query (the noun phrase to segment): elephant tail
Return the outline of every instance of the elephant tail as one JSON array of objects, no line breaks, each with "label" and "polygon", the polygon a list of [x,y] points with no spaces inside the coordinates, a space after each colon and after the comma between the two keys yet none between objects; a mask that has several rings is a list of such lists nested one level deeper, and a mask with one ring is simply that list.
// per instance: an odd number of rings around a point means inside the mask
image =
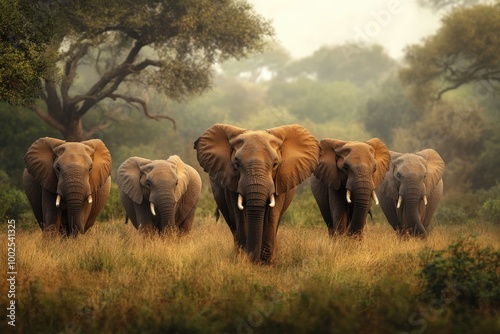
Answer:
[{"label": "elephant tail", "polygon": [[372,222],[373,222],[373,218],[372,214],[371,209],[368,211],[368,215],[369,215]]},{"label": "elephant tail", "polygon": [[217,222],[220,218],[220,211],[218,207],[216,207],[216,209],[214,213],[214,214],[216,221]]}]

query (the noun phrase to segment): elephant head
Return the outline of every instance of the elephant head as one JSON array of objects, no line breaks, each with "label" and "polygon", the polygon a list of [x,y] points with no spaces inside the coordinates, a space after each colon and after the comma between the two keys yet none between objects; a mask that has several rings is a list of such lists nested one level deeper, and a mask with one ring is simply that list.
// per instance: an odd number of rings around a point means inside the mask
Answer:
[{"label": "elephant head", "polygon": [[314,177],[311,182],[311,188],[329,230],[330,235],[347,233],[351,235],[361,235],[371,204],[372,198],[378,204],[375,191],[388,169],[390,161],[389,152],[384,143],[376,137],[365,142],[350,142],[333,139],[324,139],[320,141],[321,152],[318,165],[314,173]]},{"label": "elephant head", "polygon": [[444,161],[434,149],[426,149],[414,154],[391,152],[391,162],[390,169],[377,192],[380,196],[381,206],[389,222],[395,230],[404,235],[425,236],[427,227],[442,195],[443,185],[442,178],[445,167]]},{"label": "elephant head", "polygon": [[45,137],[34,142],[28,150],[24,157],[26,168],[24,174],[24,185],[26,193],[42,231],[50,226],[68,235],[83,233],[94,224],[97,215],[103,207],[110,192],[111,154],[101,140],[95,139],[79,142],[67,142],[53,138]]},{"label": "elephant head", "polygon": [[199,163],[210,176],[213,194],[218,206],[230,228],[239,247],[244,248],[254,261],[269,261],[274,253],[275,237],[280,218],[290,203],[296,188],[302,181],[309,177],[317,164],[319,149],[317,140],[301,125],[288,125],[265,130],[254,131],[224,124],[215,124],[206,130],[196,141],[194,145]]},{"label": "elephant head", "polygon": [[128,216],[136,228],[147,230],[157,229],[160,233],[167,229],[171,231],[178,227],[185,230],[189,230],[194,217],[194,213],[201,189],[201,180],[198,173],[191,167],[185,164],[176,154],[165,160],[150,160],[138,157],[132,157],[126,160],[119,168],[117,172],[117,180],[122,201]]}]

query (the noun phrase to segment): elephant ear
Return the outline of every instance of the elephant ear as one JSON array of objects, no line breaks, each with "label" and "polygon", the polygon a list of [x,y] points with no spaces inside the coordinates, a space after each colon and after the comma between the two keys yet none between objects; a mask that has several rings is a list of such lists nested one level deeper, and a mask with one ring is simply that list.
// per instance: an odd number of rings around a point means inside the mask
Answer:
[{"label": "elephant ear", "polygon": [[180,158],[180,157],[176,155],[171,155],[167,160],[167,162],[171,163],[178,177],[178,182],[175,191],[175,196],[176,200],[180,199],[186,191],[190,180],[189,172],[186,165],[184,163]]},{"label": "elephant ear", "polygon": [[120,191],[124,193],[137,204],[141,204],[143,199],[143,194],[140,181],[141,173],[141,167],[151,162],[151,160],[146,159],[138,157],[131,157],[121,164],[117,171],[117,175],[116,180]]},{"label": "elephant ear", "polygon": [[331,188],[335,190],[339,189],[341,185],[341,181],[340,176],[337,165],[337,161],[338,157],[337,151],[343,147],[347,142],[335,139],[326,138],[320,141],[319,146],[320,144],[321,152],[319,158],[319,162],[317,167],[314,172],[315,177],[316,177]]},{"label": "elephant ear", "polygon": [[396,152],[390,150],[389,152],[391,158],[391,162],[389,166],[389,172],[385,176],[379,186],[379,189],[388,197],[397,200],[399,195],[399,187],[394,176],[394,171],[401,161],[402,162],[401,156],[404,154]]},{"label": "elephant ear", "polygon": [[54,149],[60,145],[65,143],[65,141],[49,137],[45,137],[39,139],[32,144],[25,155],[24,158],[26,168],[30,175],[34,177],[37,182],[40,183],[43,188],[53,193],[57,192],[57,178],[53,169],[54,155]]},{"label": "elephant ear", "polygon": [[292,124],[265,130],[269,133],[282,140],[281,153],[281,163],[276,173],[276,195],[284,193],[297,186],[312,174],[318,163],[319,151],[319,147],[318,142],[314,136],[306,129],[300,125],[296,124]]},{"label": "elephant ear", "polygon": [[378,138],[373,138],[365,142],[374,148],[374,152],[375,150],[374,156],[376,163],[376,170],[373,176],[374,187],[377,188],[384,178],[384,177],[389,169],[391,161],[391,156],[385,144]]},{"label": "elephant ear", "polygon": [[202,134],[194,143],[194,147],[197,151],[197,159],[201,166],[219,185],[232,191],[237,191],[239,174],[232,164],[231,159],[231,151],[230,140],[246,131],[245,129],[225,124],[214,124],[206,130]]},{"label": "elephant ear", "polygon": [[93,167],[90,173],[89,177],[89,181],[92,192],[94,192],[100,188],[106,182],[108,178],[111,174],[112,162],[111,154],[103,142],[99,139],[93,139],[85,141],[81,142],[81,143],[90,147],[94,150],[93,157]]},{"label": "elephant ear", "polygon": [[444,173],[445,166],[444,162],[440,156],[435,150],[431,149],[426,149],[416,153],[418,155],[422,157],[426,160],[427,170],[426,186],[427,196],[430,196],[434,188],[439,182],[442,178]]}]

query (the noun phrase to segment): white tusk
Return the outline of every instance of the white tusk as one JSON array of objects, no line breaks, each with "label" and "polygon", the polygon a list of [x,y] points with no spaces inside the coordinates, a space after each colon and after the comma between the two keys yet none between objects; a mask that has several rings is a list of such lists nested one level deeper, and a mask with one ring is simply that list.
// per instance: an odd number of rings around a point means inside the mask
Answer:
[{"label": "white tusk", "polygon": [[244,209],[243,202],[243,198],[241,194],[238,194],[238,199],[237,203],[239,210],[243,210]]},{"label": "white tusk", "polygon": [[351,203],[351,191],[349,190],[347,190],[346,195],[346,199],[348,203]]},{"label": "white tusk", "polygon": [[59,207],[60,206],[61,196],[58,194],[56,198],[56,207]]},{"label": "white tusk", "polygon": [[379,205],[379,201],[375,192],[375,189],[372,193],[373,198],[376,205]]},{"label": "white tusk", "polygon": [[153,203],[151,201],[150,204],[150,210],[153,216],[156,216],[155,207]]},{"label": "white tusk", "polygon": [[425,194],[423,198],[424,205],[427,205],[427,197]]},{"label": "white tusk", "polygon": [[275,208],[275,199],[274,194],[271,194],[270,198],[270,202],[269,206],[273,208],[274,206]]},{"label": "white tusk", "polygon": [[399,195],[397,204],[397,208],[400,208],[402,201],[402,197],[403,196]]},{"label": "white tusk", "polygon": [[88,203],[91,204],[93,200],[92,201],[92,197],[90,194],[88,197]]}]

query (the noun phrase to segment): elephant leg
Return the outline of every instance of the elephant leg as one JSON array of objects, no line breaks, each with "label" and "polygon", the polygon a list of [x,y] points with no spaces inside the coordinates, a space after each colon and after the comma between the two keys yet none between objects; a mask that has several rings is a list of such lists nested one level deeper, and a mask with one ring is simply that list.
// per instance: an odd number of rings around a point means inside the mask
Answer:
[{"label": "elephant leg", "polygon": [[[228,191],[217,185],[217,183],[210,177],[210,182],[213,195],[216,203],[219,210],[222,214],[234,237],[236,238],[236,234],[237,226],[235,218],[230,212],[231,203],[228,206],[228,201],[232,200],[231,196]],[[236,203],[237,198],[235,198],[235,203]]]},{"label": "elephant leg", "polygon": [[136,204],[124,193],[120,192],[121,201],[125,209],[126,215],[126,222],[124,223],[127,223],[127,218],[132,222],[133,226],[137,229],[139,229],[138,218],[137,220],[136,211]]},{"label": "elephant leg", "polygon": [[423,218],[422,225],[427,229],[436,210],[442,196],[443,190],[443,182],[441,179],[438,184],[437,184],[428,200],[428,203],[425,209],[425,214]]},{"label": "elephant leg", "polygon": [[[61,230],[65,235],[65,221],[67,217],[62,217],[62,212],[61,208],[57,208],[55,204],[57,195],[42,189],[42,196],[41,201],[43,209],[43,216],[44,234],[49,235],[57,235]],[[62,202],[61,205],[65,205]]]},{"label": "elephant leg", "polygon": [[150,210],[150,204],[148,200],[143,200],[141,204],[135,204],[135,215],[137,219],[137,223],[139,230],[144,231],[150,233],[155,233],[155,227],[153,222],[153,218],[152,214]]},{"label": "elephant leg", "polygon": [[195,216],[196,206],[195,206],[191,208],[191,209],[185,217],[185,218],[181,220],[180,224],[178,226],[180,231],[187,233],[191,230]]},{"label": "elephant leg", "polygon": [[24,189],[31,207],[33,211],[35,217],[41,229],[43,230],[44,224],[43,212],[41,203],[42,199],[42,189],[39,183],[28,173],[26,168],[23,173],[23,179]]},{"label": "elephant leg", "polygon": [[332,225],[329,228],[329,232],[330,236],[337,235],[345,234],[347,233],[349,218],[349,212],[348,205],[345,200],[345,193],[342,188],[338,191],[328,187],[328,193],[329,207],[331,214]]},{"label": "elephant leg", "polygon": [[394,202],[394,200],[388,197],[383,193],[378,191],[377,195],[379,202],[381,208],[388,222],[392,227],[394,230],[399,232],[401,231],[401,227],[399,223],[398,216],[396,209],[396,205]]},{"label": "elephant leg", "polygon": [[311,190],[314,196],[318,206],[321,214],[328,228],[329,232],[331,232],[333,228],[333,222],[332,213],[330,209],[329,196],[329,191],[328,186],[323,183],[318,179],[314,175],[311,178]]},{"label": "elephant leg", "polygon": [[[85,200],[84,205],[84,214],[87,207],[89,211],[88,213],[88,218],[86,219],[86,223],[84,227],[84,233],[91,227],[93,226],[96,220],[98,215],[104,207],[111,190],[111,177],[108,178],[101,188],[98,189],[95,194],[92,195],[92,203],[88,204]],[[86,215],[82,217],[87,217]]]}]

